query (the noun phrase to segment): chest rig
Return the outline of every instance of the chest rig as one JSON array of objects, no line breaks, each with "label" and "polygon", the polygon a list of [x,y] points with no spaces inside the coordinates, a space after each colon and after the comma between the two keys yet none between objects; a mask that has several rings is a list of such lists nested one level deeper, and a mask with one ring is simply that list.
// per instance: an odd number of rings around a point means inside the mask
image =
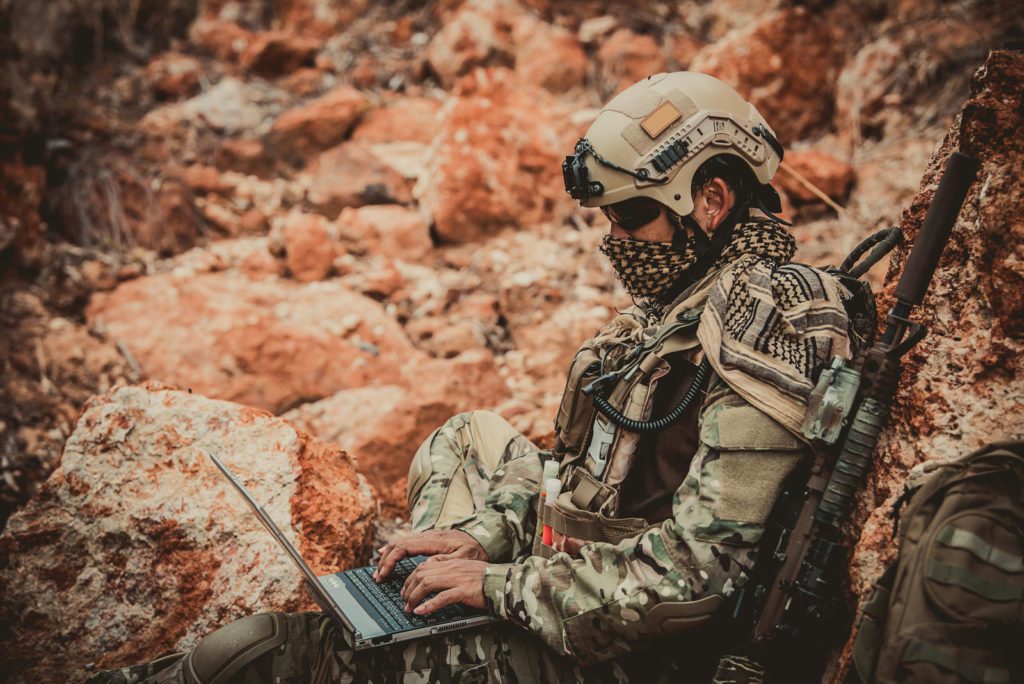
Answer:
[{"label": "chest rig", "polygon": [[[539,525],[550,525],[557,540],[560,535],[588,542],[603,541],[615,544],[648,528],[655,521],[619,517],[619,491],[636,458],[643,434],[659,431],[678,419],[693,401],[699,401],[711,371],[704,360],[682,402],[665,416],[651,416],[654,397],[659,381],[671,370],[667,357],[677,353],[694,362],[702,355],[696,333],[710,286],[693,295],[673,308],[658,327],[645,327],[643,315],[636,309],[626,310],[583,345],[573,358],[555,422],[555,457],[562,459],[558,474],[563,487],[556,500],[538,510]],[[549,557],[555,550],[541,543],[541,534],[537,534],[533,554]]]}]

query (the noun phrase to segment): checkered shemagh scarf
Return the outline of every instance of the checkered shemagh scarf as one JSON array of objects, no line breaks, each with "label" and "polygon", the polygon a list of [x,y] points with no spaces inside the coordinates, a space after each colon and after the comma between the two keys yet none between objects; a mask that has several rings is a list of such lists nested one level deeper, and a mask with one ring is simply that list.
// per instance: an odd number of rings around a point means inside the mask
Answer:
[{"label": "checkered shemagh scarf", "polygon": [[[609,260],[617,277],[638,306],[652,319],[660,319],[665,312],[672,296],[678,293],[675,286],[697,259],[693,240],[688,240],[681,252],[670,243],[646,241],[606,235],[599,249]],[[765,221],[752,221],[736,225],[730,240],[710,270],[717,270],[724,265],[748,254],[757,258],[783,263],[791,259],[795,251],[795,242],[791,235],[777,224]]]},{"label": "checkered shemagh scarf", "polygon": [[789,262],[795,252],[795,243],[784,227],[769,221],[753,221],[736,226],[734,239],[726,248],[710,278],[714,278],[701,319],[698,337],[714,371],[744,398],[795,433],[799,433],[808,398],[818,373],[835,356],[850,358],[849,322],[842,300],[848,295],[835,278],[812,267]]},{"label": "checkered shemagh scarf", "polygon": [[673,290],[677,282],[697,260],[692,241],[688,241],[683,251],[677,250],[671,243],[646,241],[629,238],[622,238],[606,235],[599,249],[610,261],[616,276],[639,307],[649,314],[664,308],[666,298]]}]

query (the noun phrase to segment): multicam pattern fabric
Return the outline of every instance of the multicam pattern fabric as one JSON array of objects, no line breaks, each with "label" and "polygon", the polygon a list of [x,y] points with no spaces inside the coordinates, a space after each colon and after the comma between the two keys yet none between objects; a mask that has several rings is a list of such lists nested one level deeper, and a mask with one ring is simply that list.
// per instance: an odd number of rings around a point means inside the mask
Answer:
[{"label": "multicam pattern fabric", "polygon": [[[534,501],[495,497],[491,507],[484,505],[490,493],[494,470],[503,467],[510,468],[523,485],[519,490],[536,490],[541,476],[537,447],[501,418],[489,412],[473,411],[456,415],[432,433],[419,448],[413,458],[413,469],[421,468],[430,475],[417,491],[410,491],[411,528],[415,531],[430,529],[446,519],[454,491],[467,492],[471,500],[464,503],[465,515],[489,509],[495,513],[511,510],[525,515],[509,516],[511,528],[524,524]],[[515,546],[514,540],[524,535],[518,529],[507,529],[502,536]],[[474,439],[474,430],[489,430],[488,440]],[[456,477],[460,480],[454,488],[453,481]],[[520,460],[532,454],[532,459]],[[495,453],[484,453],[488,448]]]},{"label": "multicam pattern fabric", "polygon": [[[489,611],[504,620],[498,624],[355,653],[348,649],[328,621],[319,616],[288,637],[295,657],[274,656],[247,667],[248,681],[262,681],[256,673],[281,672],[281,682],[308,681],[311,668],[321,682],[543,681],[693,681],[694,661],[681,662],[679,654],[690,644],[702,642],[700,632],[678,635],[658,616],[661,607],[685,603],[692,618],[710,613],[749,578],[764,524],[730,518],[725,509],[727,450],[718,446],[719,420],[727,409],[750,403],[790,432],[796,432],[772,407],[765,407],[762,386],[775,387],[755,362],[760,359],[783,378],[807,378],[804,369],[821,357],[825,341],[831,341],[831,353],[841,353],[846,339],[835,312],[842,307],[835,285],[807,267],[781,266],[780,257],[745,253],[723,269],[699,328],[712,334],[700,339],[723,383],[711,390],[700,413],[700,446],[674,499],[671,518],[617,544],[593,543],[584,546],[576,558],[560,552],[547,560],[529,555],[536,527],[536,504],[541,472],[540,452],[516,440],[493,474],[481,504],[482,485],[471,487],[476,513],[452,525],[476,537],[491,558],[482,586]],[[429,526],[457,472],[473,472],[472,464],[482,459],[464,413],[440,428],[424,447],[437,467],[410,503],[419,527]],[[786,346],[764,338],[791,336],[820,345],[801,355],[802,345]],[[732,297],[740,298],[754,309],[747,319],[733,315]],[[776,249],[785,239],[763,243],[758,235],[759,250]],[[771,237],[774,228],[760,224],[757,229]],[[788,399],[798,406],[804,396],[797,392]],[[765,487],[766,508],[776,494]],[[178,676],[146,680],[185,682]],[[750,332],[760,328],[765,334],[750,341]],[[487,469],[474,469],[484,479]],[[633,674],[642,665],[645,676]]]},{"label": "multicam pattern fabric", "polygon": [[[649,640],[664,635],[664,626],[652,617],[652,609],[665,602],[690,602],[716,595],[727,597],[747,581],[764,525],[721,517],[722,486],[720,453],[703,441],[680,488],[674,496],[672,518],[616,545],[594,542],[583,547],[578,559],[561,552],[548,560],[532,556],[519,563],[488,566],[484,583],[485,597],[491,612],[534,632],[553,650],[587,664],[624,655]],[[726,388],[702,413],[702,435],[712,430],[720,412],[743,401]]]},{"label": "multicam pattern fabric", "polygon": [[811,267],[787,262],[796,250],[793,238],[780,226],[768,220],[738,225],[734,239],[722,256],[731,260],[718,272],[701,320],[698,337],[713,369],[751,403],[797,434],[816,375],[835,356],[850,358],[849,320],[842,302],[846,292],[834,278]]},{"label": "multicam pattern fabric", "polygon": [[610,261],[616,276],[637,305],[647,310],[661,306],[665,295],[671,291],[685,271],[697,260],[692,241],[688,241],[682,252],[677,250],[671,243],[656,242],[614,237],[606,234],[599,249]]},{"label": "multicam pattern fabric", "polygon": [[[484,580],[485,599],[491,612],[505,619],[503,623],[352,653],[325,617],[301,619],[284,652],[265,655],[246,669],[239,681],[261,681],[259,672],[274,672],[282,682],[308,682],[312,670],[321,682],[559,681],[564,682],[619,682],[640,680],[632,668],[643,667],[643,681],[683,681],[695,663],[678,659],[684,642],[699,640],[699,635],[671,635],[656,618],[655,606],[669,602],[688,602],[713,596],[728,596],[747,579],[764,526],[725,518],[721,515],[722,492],[721,453],[707,444],[717,432],[718,415],[742,400],[724,386],[713,392],[701,418],[702,443],[673,502],[673,518],[617,545],[598,543],[585,545],[577,559],[562,552],[547,560],[528,555],[536,524],[534,505],[541,468],[539,451],[525,450],[498,467],[482,510],[455,525],[478,539],[497,563],[488,566]],[[96,682],[186,682],[179,663],[155,676],[147,666],[124,669]],[[436,450],[454,449],[453,458],[469,452],[457,440],[431,440]],[[466,417],[457,416],[437,433],[458,435]],[[674,645],[636,653],[636,663],[626,655],[664,638]]]}]

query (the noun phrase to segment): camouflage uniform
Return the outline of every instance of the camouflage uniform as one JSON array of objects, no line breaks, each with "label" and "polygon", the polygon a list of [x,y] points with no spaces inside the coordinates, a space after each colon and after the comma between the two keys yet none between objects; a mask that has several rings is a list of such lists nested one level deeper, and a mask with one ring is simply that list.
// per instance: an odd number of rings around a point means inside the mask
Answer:
[{"label": "camouflage uniform", "polygon": [[[584,546],[576,559],[562,552],[547,560],[529,555],[536,526],[536,504],[542,467],[539,450],[495,415],[483,411],[457,415],[436,431],[418,451],[414,463],[429,462],[429,476],[409,495],[415,529],[427,529],[443,518],[454,479],[468,490],[473,500],[472,514],[451,524],[477,538],[492,560],[483,580],[488,610],[505,621],[488,626],[359,652],[349,651],[329,620],[316,613],[288,615],[291,626],[288,648],[268,655],[246,668],[243,681],[269,681],[258,674],[272,672],[283,681],[306,681],[314,670],[323,682],[536,681],[635,681],[640,667],[646,680],[680,681],[694,666],[682,649],[704,650],[709,640],[703,630],[677,637],[651,619],[653,608],[664,602],[694,602],[714,596],[727,596],[746,579],[763,526],[758,522],[745,522],[723,505],[723,457],[736,455],[722,450],[718,418],[724,409],[749,405],[721,382],[710,391],[701,414],[701,444],[673,501],[673,517],[620,544],[594,543]],[[473,435],[474,422],[489,421],[492,435],[499,420],[504,439],[490,442],[500,453],[482,457]],[[185,682],[180,661],[145,681]],[[130,667],[118,681],[130,681],[145,670]],[[799,457],[797,449],[791,454],[772,452],[772,458]],[[711,612],[720,602],[699,609],[693,613]],[[693,681],[707,681],[706,671]]]}]

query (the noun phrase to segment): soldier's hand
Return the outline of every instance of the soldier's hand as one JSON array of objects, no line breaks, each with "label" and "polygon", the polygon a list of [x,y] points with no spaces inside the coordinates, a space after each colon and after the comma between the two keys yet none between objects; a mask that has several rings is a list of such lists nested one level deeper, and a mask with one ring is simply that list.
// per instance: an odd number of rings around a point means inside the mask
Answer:
[{"label": "soldier's hand", "polygon": [[[405,601],[405,610],[414,612],[418,615],[427,615],[450,604],[460,603],[467,606],[480,609],[485,608],[483,589],[484,574],[488,564],[484,561],[460,559],[442,560],[432,557],[418,566],[409,576],[403,586],[401,594]],[[437,594],[431,598],[426,598],[432,593]]]},{"label": "soldier's hand", "polygon": [[404,557],[423,554],[438,557],[443,560],[454,559],[470,559],[484,561],[488,560],[485,551],[472,536],[459,530],[427,530],[389,543],[382,548],[374,578],[378,582],[384,581],[390,574],[398,562]]}]

